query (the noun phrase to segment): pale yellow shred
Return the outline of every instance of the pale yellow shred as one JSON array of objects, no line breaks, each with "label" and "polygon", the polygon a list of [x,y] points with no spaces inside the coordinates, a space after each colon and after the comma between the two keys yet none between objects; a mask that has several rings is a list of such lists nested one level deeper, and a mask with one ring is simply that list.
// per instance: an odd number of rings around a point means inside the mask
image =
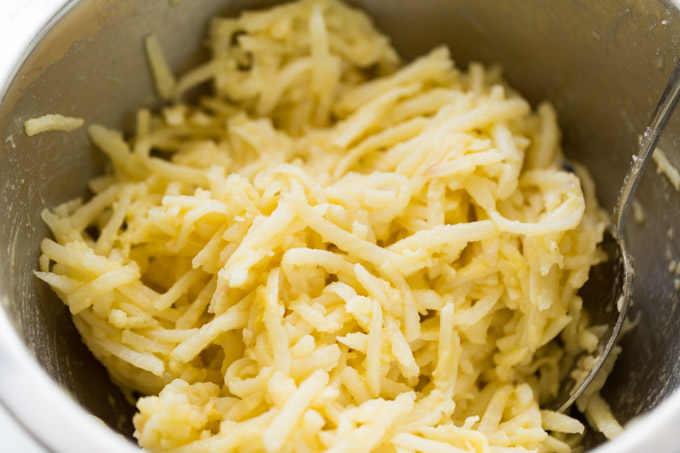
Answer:
[{"label": "pale yellow shred", "polygon": [[676,190],[680,191],[680,173],[677,168],[672,165],[668,159],[666,155],[661,149],[657,147],[653,153],[652,158],[657,164],[657,173],[664,175],[673,186]]},{"label": "pale yellow shred", "polygon": [[27,120],[24,124],[25,133],[29,136],[33,136],[37,134],[49,131],[59,131],[70,132],[76,130],[84,125],[84,119],[82,118],[69,117],[58,114],[48,114]]},{"label": "pale yellow shred", "polygon": [[154,79],[156,88],[159,95],[162,99],[167,100],[171,99],[175,89],[176,84],[176,80],[166,59],[159,38],[154,34],[150,34],[145,39],[145,47],[149,63]]},{"label": "pale yellow shred", "polygon": [[631,208],[634,220],[639,225],[643,225],[645,221],[645,212],[640,202],[635,198],[632,203]]}]

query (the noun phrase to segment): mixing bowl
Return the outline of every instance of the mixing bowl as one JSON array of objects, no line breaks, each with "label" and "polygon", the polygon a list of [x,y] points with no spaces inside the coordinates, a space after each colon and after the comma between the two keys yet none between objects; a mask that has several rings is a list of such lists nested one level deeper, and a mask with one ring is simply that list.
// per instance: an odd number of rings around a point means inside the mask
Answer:
[{"label": "mixing bowl", "polygon": [[[206,58],[200,47],[209,17],[272,4],[261,0],[73,0],[54,7],[55,1],[35,0],[16,10],[0,31],[0,40],[8,50],[0,66],[15,68],[0,81],[0,308],[0,400],[22,425],[48,448],[56,452],[133,451],[131,416],[135,411],[82,344],[66,308],[49,289],[33,276],[41,239],[49,232],[39,218],[41,210],[86,193],[86,180],[101,171],[106,161],[89,144],[84,128],[69,134],[54,132],[28,138],[23,132],[24,120],[47,113],[59,113],[129,130],[136,107],[157,105],[143,49],[143,37],[154,31],[163,43],[173,67],[178,73]],[[658,0],[476,0],[361,0],[352,2],[368,12],[406,58],[420,55],[438,43],[447,43],[460,67],[473,60],[502,64],[507,79],[533,103],[549,98],[558,110],[567,156],[588,166],[596,181],[601,204],[610,210],[641,130],[647,121],[680,52],[680,11],[674,2]],[[630,226],[629,239],[637,269],[632,315],[638,325],[622,339],[623,352],[603,392],[621,423],[631,422],[621,437],[599,447],[602,452],[672,451],[680,448],[680,437],[676,427],[680,414],[680,296],[669,270],[669,261],[680,259],[680,195],[663,176],[649,170],[637,195],[645,220]],[[671,122],[661,144],[672,163],[680,165],[680,120]],[[590,433],[584,441],[590,449],[604,442],[600,436]]]}]

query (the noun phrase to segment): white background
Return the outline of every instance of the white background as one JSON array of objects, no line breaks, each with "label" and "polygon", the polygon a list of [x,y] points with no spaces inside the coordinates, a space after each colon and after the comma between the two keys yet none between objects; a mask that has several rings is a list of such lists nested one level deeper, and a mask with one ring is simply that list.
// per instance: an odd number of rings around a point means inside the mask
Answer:
[{"label": "white background", "polygon": [[[12,29],[23,30],[25,34],[16,39],[3,39],[0,35],[0,86],[4,85],[5,80],[17,57],[31,38],[31,30],[35,31],[34,21],[42,19],[45,15],[20,14],[18,8],[28,6],[28,13],[35,8],[40,8],[44,13],[55,9],[63,2],[59,0],[0,0],[0,28],[5,30]],[[7,453],[47,453],[44,449],[39,446],[14,420],[0,404],[0,452]],[[12,21],[11,28],[7,23]]]},{"label": "white background", "polygon": [[[46,450],[42,449],[22,428],[17,425],[13,418],[0,406],[0,451],[10,453],[46,453]],[[3,10],[0,7],[0,12]]]}]

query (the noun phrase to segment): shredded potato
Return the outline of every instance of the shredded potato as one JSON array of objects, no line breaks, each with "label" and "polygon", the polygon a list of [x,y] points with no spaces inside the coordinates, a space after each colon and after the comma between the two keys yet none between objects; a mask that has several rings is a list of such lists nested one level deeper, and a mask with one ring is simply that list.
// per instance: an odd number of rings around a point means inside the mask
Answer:
[{"label": "shredded potato", "polygon": [[24,123],[25,135],[32,136],[49,131],[60,131],[71,132],[81,127],[84,123],[84,119],[64,116],[59,114],[48,114],[35,118],[31,118]]},{"label": "shredded potato", "polygon": [[[456,69],[443,46],[405,65],[365,15],[334,0],[307,0],[212,22],[209,41],[214,58],[177,80],[165,77],[160,92],[177,101],[157,114],[140,110],[135,135],[127,141],[120,132],[96,124],[88,128],[92,142],[111,158],[113,170],[91,181],[92,199],[67,203],[42,214],[55,239],[43,239],[38,277],[50,284],[69,308],[83,340],[120,386],[147,395],[137,400],[136,437],[143,448],[158,452],[277,451],[382,452],[569,452],[585,429],[575,417],[540,409],[557,394],[559,383],[583,353],[595,351],[602,329],[592,326],[577,291],[586,281],[590,267],[604,257],[597,247],[608,219],[596,203],[592,182],[578,165],[577,175],[561,169],[560,135],[554,109],[545,102],[535,110],[502,80],[499,69],[472,64],[466,73]],[[605,375],[577,403],[596,429],[611,437],[621,430],[599,393]],[[211,80],[215,92],[193,107],[180,102],[185,91]],[[156,39],[146,40],[154,68],[166,67]],[[604,368],[610,372],[615,354]]]},{"label": "shredded potato", "polygon": [[172,99],[171,98],[176,86],[176,80],[165,58],[160,42],[155,34],[151,34],[145,38],[145,46],[151,71],[154,78],[157,90],[160,97],[166,100]]},{"label": "shredded potato", "polygon": [[657,147],[653,153],[652,158],[657,164],[657,173],[665,175],[668,180],[673,186],[676,190],[680,191],[680,171],[671,164],[663,150]]}]

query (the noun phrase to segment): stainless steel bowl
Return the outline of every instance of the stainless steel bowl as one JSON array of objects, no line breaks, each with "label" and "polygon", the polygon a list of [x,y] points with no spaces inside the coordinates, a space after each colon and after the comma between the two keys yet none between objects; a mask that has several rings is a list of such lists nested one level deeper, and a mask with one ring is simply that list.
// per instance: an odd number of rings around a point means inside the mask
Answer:
[{"label": "stainless steel bowl", "polygon": [[[133,451],[136,447],[122,436],[130,437],[132,408],[110,382],[106,373],[81,343],[64,305],[30,272],[36,267],[40,240],[48,233],[39,216],[41,210],[85,193],[86,180],[101,171],[105,160],[91,148],[83,129],[72,133],[48,133],[29,138],[22,131],[27,118],[55,112],[85,117],[90,121],[129,129],[135,108],[155,103],[141,39],[152,31],[159,35],[177,72],[206,57],[199,50],[209,16],[272,4],[264,0],[150,0],[75,0],[66,2],[55,12],[48,7],[54,0],[32,0],[14,13],[0,33],[0,41],[12,50],[0,65],[14,64],[14,72],[1,80],[0,129],[0,382],[0,400],[47,447],[58,452]],[[586,164],[595,176],[602,205],[611,208],[640,133],[680,52],[680,11],[677,4],[663,0],[476,0],[360,0],[353,2],[368,11],[406,57],[419,55],[439,43],[448,43],[459,66],[474,60],[502,64],[508,80],[533,102],[550,99],[558,110],[568,156]],[[644,224],[631,224],[629,238],[637,268],[633,315],[640,323],[624,338],[622,355],[603,393],[622,423],[646,413],[619,438],[600,447],[601,452],[680,451],[677,423],[680,417],[680,296],[668,271],[669,259],[680,259],[680,196],[663,177],[649,170],[637,195],[646,216]],[[680,167],[680,120],[673,121],[661,143],[673,163]],[[585,440],[590,448],[603,442],[600,436],[590,435]],[[35,37],[29,45],[23,38]]]}]

